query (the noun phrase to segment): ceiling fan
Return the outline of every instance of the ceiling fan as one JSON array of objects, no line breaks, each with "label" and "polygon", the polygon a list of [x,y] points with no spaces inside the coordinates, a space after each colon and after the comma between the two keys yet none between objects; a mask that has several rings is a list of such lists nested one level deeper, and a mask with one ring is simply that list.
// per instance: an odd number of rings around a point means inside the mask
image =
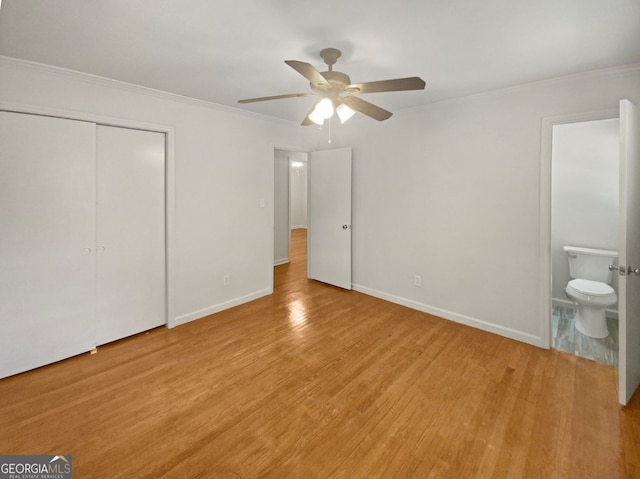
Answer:
[{"label": "ceiling fan", "polygon": [[385,120],[391,117],[393,113],[360,98],[356,95],[368,93],[400,91],[409,90],[423,90],[426,84],[420,77],[411,77],[352,84],[349,76],[344,73],[333,70],[333,66],[342,53],[339,49],[327,48],[320,51],[320,56],[328,66],[328,71],[320,72],[309,63],[292,60],[284,62],[310,81],[311,90],[316,93],[297,93],[255,98],[239,100],[239,103],[248,103],[280,99],[318,95],[322,97],[311,109],[303,121],[302,126],[314,124],[322,125],[324,121],[332,117],[335,111],[343,124],[357,111],[379,121]]}]

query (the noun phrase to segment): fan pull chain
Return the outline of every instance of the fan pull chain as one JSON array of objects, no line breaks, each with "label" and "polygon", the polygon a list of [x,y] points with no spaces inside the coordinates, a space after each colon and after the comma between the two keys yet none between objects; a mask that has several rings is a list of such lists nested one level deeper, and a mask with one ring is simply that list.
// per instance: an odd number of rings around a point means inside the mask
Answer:
[{"label": "fan pull chain", "polygon": [[331,144],[332,142],[331,135],[331,131],[332,119],[331,117],[328,121],[328,143]]}]

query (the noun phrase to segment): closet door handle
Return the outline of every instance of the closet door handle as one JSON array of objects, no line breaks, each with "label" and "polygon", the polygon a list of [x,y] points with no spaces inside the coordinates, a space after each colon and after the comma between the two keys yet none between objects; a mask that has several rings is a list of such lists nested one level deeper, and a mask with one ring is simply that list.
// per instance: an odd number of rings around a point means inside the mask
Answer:
[{"label": "closet door handle", "polygon": [[99,246],[97,251],[99,252],[97,253],[104,253],[106,249],[105,246]]},{"label": "closet door handle", "polygon": [[83,255],[86,255],[84,256],[91,254],[92,251],[91,248],[85,248],[83,251]]}]

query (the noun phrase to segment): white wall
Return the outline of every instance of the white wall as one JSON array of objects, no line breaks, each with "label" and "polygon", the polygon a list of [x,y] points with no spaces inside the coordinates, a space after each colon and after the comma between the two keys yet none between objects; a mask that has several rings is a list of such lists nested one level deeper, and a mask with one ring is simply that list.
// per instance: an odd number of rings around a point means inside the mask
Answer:
[{"label": "white wall", "polygon": [[[553,288],[552,295],[554,300],[567,301],[564,289],[570,279],[567,256],[562,247],[568,245],[614,250],[618,250],[619,159],[619,119],[603,120],[563,124],[553,126],[552,171],[552,239],[551,243]],[[617,275],[612,275],[613,280],[617,280]]]},{"label": "white wall", "polygon": [[290,225],[292,229],[297,228],[307,228],[307,178],[307,154],[304,154],[304,160],[297,157],[291,157],[292,161],[296,161],[300,166],[290,167]]},{"label": "white wall", "polygon": [[[619,99],[626,97],[640,105],[640,68],[574,76],[433,105],[428,108],[395,115],[388,122],[361,121],[344,129],[335,128],[333,146],[353,146],[353,276],[356,289],[428,312],[533,344],[544,345],[546,332],[541,320],[540,219],[541,120],[545,117],[617,107]],[[414,286],[414,274],[422,276],[422,287]]]},{"label": "white wall", "polygon": [[[296,125],[252,116],[229,109],[84,75],[70,73],[34,64],[0,58],[0,102],[74,111],[143,122],[173,126],[175,130],[175,313],[171,325],[191,320],[271,292],[273,269],[273,205],[274,145],[289,145],[306,150],[305,131]],[[230,275],[230,285],[223,286],[223,275]],[[260,200],[265,200],[265,207],[260,207]]]},{"label": "white wall", "polygon": [[[306,205],[307,199],[306,194],[307,182],[306,169],[307,153],[280,149],[276,149],[274,153],[274,265],[288,263],[290,228],[306,227],[306,221],[307,209]],[[302,167],[290,167],[292,161],[303,163]]]},{"label": "white wall", "polygon": [[[543,117],[618,107],[619,98],[628,98],[640,106],[640,68],[581,75],[453,101],[394,115],[389,121],[379,123],[367,118],[357,118],[332,130],[332,145],[327,144],[327,132],[252,117],[221,108],[212,108],[196,102],[185,102],[115,84],[55,73],[39,67],[23,66],[0,60],[0,101],[93,112],[103,115],[173,125],[176,133],[176,322],[190,320],[271,291],[272,284],[273,246],[273,196],[274,146],[285,146],[303,151],[353,146],[353,276],[355,289],[533,344],[544,344],[540,310],[540,197],[541,121]],[[222,275],[230,274],[231,285],[222,287]],[[422,287],[413,286],[415,273],[422,276]],[[266,208],[259,208],[259,199],[266,199]]]},{"label": "white wall", "polygon": [[274,265],[283,264],[288,262],[289,240],[290,233],[289,224],[290,220],[289,207],[289,152],[285,150],[276,149],[274,153],[274,258]]}]

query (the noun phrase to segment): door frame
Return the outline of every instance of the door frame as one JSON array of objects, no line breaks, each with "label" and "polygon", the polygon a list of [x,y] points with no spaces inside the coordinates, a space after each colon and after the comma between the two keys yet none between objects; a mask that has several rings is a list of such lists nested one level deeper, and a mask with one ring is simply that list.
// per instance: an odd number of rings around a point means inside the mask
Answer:
[{"label": "door frame", "polygon": [[[308,156],[310,152],[309,148],[305,147],[288,145],[284,146],[274,145],[271,151],[271,157],[272,167],[271,171],[272,175],[271,180],[271,197],[272,208],[270,220],[271,220],[271,231],[272,231],[270,248],[272,259],[269,269],[270,287],[270,293],[274,293],[275,285],[274,267],[278,265],[275,265],[273,259],[273,255],[275,240],[275,205],[273,200],[275,196],[275,169],[276,161],[275,154],[276,150],[286,151],[292,154],[299,153],[304,153]],[[289,218],[289,234],[291,229],[290,220],[290,207],[288,202],[287,204],[287,214]],[[290,182],[288,178],[287,182],[288,194],[290,196]],[[289,165],[288,170],[290,175],[290,159],[289,157]]]},{"label": "door frame", "polygon": [[557,125],[619,118],[619,108],[568,114],[557,116],[543,117],[541,127],[541,147],[539,229],[540,233],[539,244],[540,268],[539,272],[540,284],[540,346],[549,350],[552,343],[552,330],[551,325],[552,321],[551,306],[552,299],[551,254],[551,201],[553,127]]},{"label": "door frame", "polygon": [[10,112],[53,117],[72,120],[89,122],[109,126],[156,132],[165,134],[165,281],[166,286],[165,293],[165,324],[169,329],[177,325],[175,314],[175,132],[172,126],[148,123],[112,117],[96,114],[0,101],[0,110]]},{"label": "door frame", "polygon": [[[276,217],[282,218],[286,216],[287,238],[286,253],[285,257],[277,258],[273,256],[273,267],[289,263],[289,247],[290,225],[290,158],[289,154],[294,152],[290,150],[277,149],[274,149],[273,162],[274,169],[273,202],[273,243],[274,247],[273,250],[275,253],[276,237],[280,238],[282,231],[276,228]],[[277,173],[282,173],[283,168],[277,168],[282,166],[283,158],[278,158],[278,151],[286,155],[286,191],[283,192],[276,188],[276,181],[283,178],[277,178]],[[281,201],[286,195],[286,208],[282,207],[282,202],[278,203],[276,200],[276,192],[282,193]],[[278,187],[282,188],[283,185],[278,182]],[[283,229],[284,225],[280,221],[280,225]]]}]

